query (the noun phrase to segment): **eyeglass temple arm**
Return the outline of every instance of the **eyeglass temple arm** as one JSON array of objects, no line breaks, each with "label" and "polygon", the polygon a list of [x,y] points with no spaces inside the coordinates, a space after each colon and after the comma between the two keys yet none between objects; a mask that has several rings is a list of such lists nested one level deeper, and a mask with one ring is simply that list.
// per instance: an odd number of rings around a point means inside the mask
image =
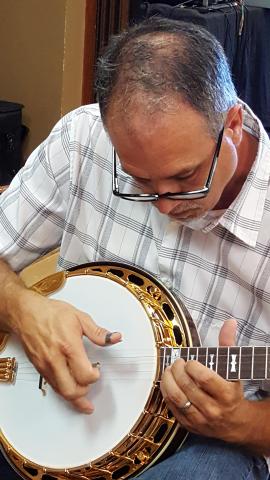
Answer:
[{"label": "eyeglass temple arm", "polygon": [[216,167],[218,158],[219,156],[221,145],[223,139],[224,127],[223,127],[219,135],[213,162],[205,185],[208,188],[212,181],[213,176],[215,172]]}]

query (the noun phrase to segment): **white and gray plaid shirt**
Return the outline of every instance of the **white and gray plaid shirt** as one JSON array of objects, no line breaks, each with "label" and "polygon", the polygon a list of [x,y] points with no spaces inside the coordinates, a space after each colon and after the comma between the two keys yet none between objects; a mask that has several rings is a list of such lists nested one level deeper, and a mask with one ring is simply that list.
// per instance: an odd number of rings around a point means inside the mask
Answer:
[{"label": "white and gray plaid shirt", "polygon": [[[238,345],[270,345],[269,327],[270,323],[270,192],[268,187],[270,171],[270,141],[261,124],[245,105],[245,129],[259,139],[259,145],[257,157],[240,193],[223,215],[201,231],[195,231],[161,214],[150,204],[131,202],[112,196],[112,146],[101,122],[98,105],[83,106],[65,116],[55,127],[43,144],[33,152],[26,164],[15,178],[10,187],[0,198],[0,254],[16,272],[41,255],[60,244],[59,268],[67,268],[93,261],[118,261],[141,267],[152,273],[167,286],[176,297],[181,299],[189,310],[197,326],[203,345],[212,346],[217,344],[219,331],[225,319],[232,317],[238,319]],[[122,173],[128,191],[132,192],[137,187],[134,181]],[[263,386],[253,384],[250,394]]]}]

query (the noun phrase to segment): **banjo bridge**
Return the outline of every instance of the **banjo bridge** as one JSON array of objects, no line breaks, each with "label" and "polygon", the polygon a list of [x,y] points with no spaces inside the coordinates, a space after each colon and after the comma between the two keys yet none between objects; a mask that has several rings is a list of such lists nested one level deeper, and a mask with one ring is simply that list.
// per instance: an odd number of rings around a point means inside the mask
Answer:
[{"label": "banjo bridge", "polygon": [[0,382],[11,383],[13,383],[15,379],[17,368],[17,363],[15,357],[11,358],[12,357],[7,357],[5,358],[0,358]]}]

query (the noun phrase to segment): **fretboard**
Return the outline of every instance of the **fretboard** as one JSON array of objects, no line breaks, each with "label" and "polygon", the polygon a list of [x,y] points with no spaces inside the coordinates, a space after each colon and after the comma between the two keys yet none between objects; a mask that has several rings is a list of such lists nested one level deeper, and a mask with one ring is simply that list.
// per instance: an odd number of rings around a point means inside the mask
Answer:
[{"label": "fretboard", "polygon": [[185,347],[179,348],[165,347],[161,348],[161,352],[163,363],[163,370],[177,359],[182,357],[185,361],[192,360],[196,360],[217,373],[225,379],[230,380],[261,380],[270,379],[270,347],[254,347],[250,346],[244,347],[235,346],[231,347]]}]

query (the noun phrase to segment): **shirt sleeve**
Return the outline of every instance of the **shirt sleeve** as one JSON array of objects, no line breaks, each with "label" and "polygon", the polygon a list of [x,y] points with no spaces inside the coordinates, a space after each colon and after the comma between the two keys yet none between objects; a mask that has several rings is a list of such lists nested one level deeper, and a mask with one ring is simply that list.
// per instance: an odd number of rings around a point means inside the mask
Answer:
[{"label": "shirt sleeve", "polygon": [[18,271],[43,254],[60,245],[65,220],[70,184],[70,133],[72,116],[69,114],[58,122],[46,140],[32,153],[24,166],[15,177],[6,191],[0,197],[0,255],[11,267],[14,271]]}]

